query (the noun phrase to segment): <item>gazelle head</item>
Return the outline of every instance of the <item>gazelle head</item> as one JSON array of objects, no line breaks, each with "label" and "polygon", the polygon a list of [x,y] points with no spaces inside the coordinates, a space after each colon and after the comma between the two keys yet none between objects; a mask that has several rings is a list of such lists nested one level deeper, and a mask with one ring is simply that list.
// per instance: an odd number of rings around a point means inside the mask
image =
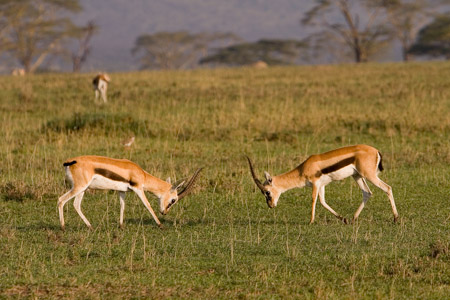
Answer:
[{"label": "gazelle head", "polygon": [[194,174],[188,181],[184,187],[185,181],[174,183],[172,186],[171,182],[170,177],[166,180],[170,185],[171,183],[171,188],[160,197],[160,210],[161,214],[166,215],[172,206],[177,202],[190,193],[197,178],[202,168],[199,168]]},{"label": "gazelle head", "polygon": [[263,184],[256,176],[250,159],[247,155],[247,157],[249,164],[252,177],[255,183],[260,190],[266,198],[266,202],[270,209],[276,207],[279,198],[282,192],[273,182],[272,178],[268,172],[265,172],[265,179],[266,179]]},{"label": "gazelle head", "polygon": [[160,211],[162,215],[163,215],[167,214],[170,209],[178,200],[179,199],[177,190],[182,187],[183,183],[184,185],[184,180],[180,183],[171,184],[171,180],[170,177],[165,181],[172,185],[169,190],[163,193],[159,200],[160,204]]}]

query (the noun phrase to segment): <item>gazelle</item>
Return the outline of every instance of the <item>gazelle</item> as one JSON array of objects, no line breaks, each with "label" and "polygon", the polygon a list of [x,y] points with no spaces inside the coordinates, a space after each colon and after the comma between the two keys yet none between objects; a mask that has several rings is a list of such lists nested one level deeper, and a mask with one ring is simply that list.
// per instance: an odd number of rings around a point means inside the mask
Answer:
[{"label": "gazelle", "polygon": [[379,151],[371,146],[363,145],[355,145],[337,149],[324,153],[311,156],[293,170],[277,176],[272,177],[269,173],[265,172],[265,182],[263,183],[257,178],[250,158],[247,156],[252,177],[257,186],[264,195],[268,206],[272,208],[276,206],[279,198],[282,193],[293,188],[301,188],[306,185],[312,187],[312,210],[310,224],[314,222],[317,198],[319,198],[321,204],[335,216],[347,224],[347,219],[335,212],[325,201],[325,186],[332,181],[338,181],[346,178],[352,176],[362,191],[363,195],[363,200],[361,204],[354,214],[353,221],[357,219],[369,198],[372,194],[366,182],[366,179],[385,192],[389,198],[394,216],[394,223],[398,218],[398,214],[394,200],[392,188],[378,177],[378,172],[383,170],[382,161],[382,157]]},{"label": "gazelle", "polygon": [[146,197],[144,191],[148,191],[159,197],[160,211],[164,216],[174,204],[188,194],[192,189],[193,185],[199,174],[201,168],[197,170],[184,187],[178,194],[178,190],[183,186],[184,182],[172,185],[169,177],[166,181],[160,179],[149,174],[136,164],[126,159],[116,159],[99,156],[80,156],[66,160],[63,165],[65,169],[67,179],[72,183],[72,189],[60,197],[58,201],[59,216],[62,229],[66,228],[65,227],[63,212],[63,208],[67,201],[75,197],[74,204],[75,209],[79,215],[88,227],[92,228],[90,223],[81,211],[81,203],[84,193],[88,188],[93,189],[102,189],[119,191],[120,206],[120,227],[123,227],[123,220],[125,205],[124,198],[127,191],[131,191],[135,192],[148,210],[159,227],[163,227],[162,226]]},{"label": "gazelle", "polygon": [[94,78],[92,82],[95,93],[95,100],[99,99],[99,94],[101,94],[101,96],[105,104],[107,101],[107,95],[106,97],[108,81],[109,83],[111,80],[109,76],[105,73],[98,73]]}]

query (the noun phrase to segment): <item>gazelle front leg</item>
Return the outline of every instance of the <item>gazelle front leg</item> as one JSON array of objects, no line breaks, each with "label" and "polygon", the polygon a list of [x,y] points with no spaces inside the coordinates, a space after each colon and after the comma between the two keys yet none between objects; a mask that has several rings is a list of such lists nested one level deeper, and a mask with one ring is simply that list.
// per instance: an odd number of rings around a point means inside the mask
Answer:
[{"label": "gazelle front leg", "polygon": [[153,210],[145,195],[144,191],[140,189],[133,189],[133,190],[138,196],[141,200],[152,216],[159,227],[161,228],[163,227]]},{"label": "gazelle front leg", "polygon": [[339,219],[345,223],[346,224],[348,223],[346,218],[345,218],[340,215],[335,211],[326,203],[325,198],[325,186],[321,186],[319,189],[319,199],[321,204],[329,211]]}]

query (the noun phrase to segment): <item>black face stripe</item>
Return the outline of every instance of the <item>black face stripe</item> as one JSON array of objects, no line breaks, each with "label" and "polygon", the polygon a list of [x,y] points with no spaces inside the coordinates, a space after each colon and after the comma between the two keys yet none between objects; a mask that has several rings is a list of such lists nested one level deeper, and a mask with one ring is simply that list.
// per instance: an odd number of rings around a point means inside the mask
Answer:
[{"label": "black face stripe", "polygon": [[355,162],[355,157],[350,157],[348,158],[343,160],[335,164],[325,168],[321,170],[322,175],[323,174],[326,174],[334,172],[343,168]]},{"label": "black face stripe", "polygon": [[95,168],[94,171],[97,174],[103,176],[107,178],[115,181],[128,182],[132,185],[134,184],[131,182],[130,182],[123,177],[113,172],[106,169],[99,168]]}]

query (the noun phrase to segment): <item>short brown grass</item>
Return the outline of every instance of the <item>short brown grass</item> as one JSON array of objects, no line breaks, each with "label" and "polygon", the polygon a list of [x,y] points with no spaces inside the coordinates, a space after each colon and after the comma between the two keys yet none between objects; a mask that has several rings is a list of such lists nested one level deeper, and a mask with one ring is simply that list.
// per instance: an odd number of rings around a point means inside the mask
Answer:
[{"label": "short brown grass", "polygon": [[[107,105],[95,103],[90,84],[92,74],[55,74],[0,78],[0,212],[0,297],[9,298],[99,299],[110,298],[192,298],[419,299],[442,299],[450,294],[449,226],[450,168],[450,63],[420,63],[414,64],[377,64],[246,69],[201,70],[180,72],[113,73]],[[252,182],[243,154],[251,156],[261,177],[264,169],[274,174],[293,168],[309,155],[354,143],[365,143],[375,146],[383,153],[385,170],[380,176],[392,186],[400,215],[399,223],[394,225],[387,196],[372,186],[374,194],[355,225],[344,225],[319,205],[315,225],[308,225],[310,210],[310,189],[291,191],[283,195],[276,209],[269,210]],[[194,193],[178,204],[162,220],[166,229],[160,232],[140,201],[132,194],[127,195],[124,230],[118,228],[119,211],[118,194],[111,192],[98,191],[86,193],[82,209],[95,228],[89,232],[70,204],[65,206],[66,232],[60,231],[56,207],[57,198],[68,189],[61,163],[67,158],[82,154],[92,154],[131,159],[155,176],[178,178],[189,176],[198,167],[205,167]],[[361,193],[351,179],[327,186],[327,201],[342,215],[351,216],[361,201]],[[124,148],[120,142],[131,134],[137,138],[131,148]]]}]

